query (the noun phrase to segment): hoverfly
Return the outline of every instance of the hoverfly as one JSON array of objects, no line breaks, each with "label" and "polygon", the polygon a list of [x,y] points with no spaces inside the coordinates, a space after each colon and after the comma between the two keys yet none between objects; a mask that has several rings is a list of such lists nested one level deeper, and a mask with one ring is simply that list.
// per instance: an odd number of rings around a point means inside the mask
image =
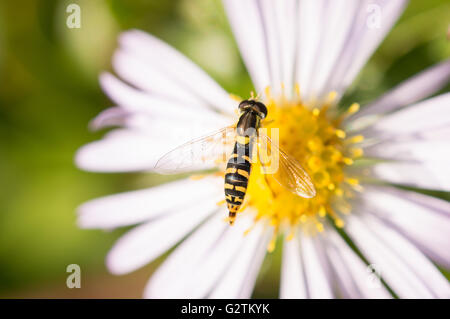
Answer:
[{"label": "hoverfly", "polygon": [[267,163],[267,159],[277,159],[277,171],[271,174],[276,181],[296,195],[306,198],[311,198],[315,196],[316,192],[310,177],[295,159],[284,152],[266,135],[260,130],[261,122],[267,117],[267,109],[264,104],[252,99],[241,101],[238,107],[240,115],[237,124],[223,128],[213,133],[186,143],[169,152],[159,159],[155,166],[156,171],[163,174],[169,174],[185,172],[203,168],[205,164],[212,164],[219,158],[228,159],[225,172],[224,184],[225,198],[229,214],[229,223],[233,225],[237,213],[243,203],[249,181],[254,154],[255,146],[261,149],[259,153],[268,157],[263,160],[259,158],[263,168],[263,163]]}]

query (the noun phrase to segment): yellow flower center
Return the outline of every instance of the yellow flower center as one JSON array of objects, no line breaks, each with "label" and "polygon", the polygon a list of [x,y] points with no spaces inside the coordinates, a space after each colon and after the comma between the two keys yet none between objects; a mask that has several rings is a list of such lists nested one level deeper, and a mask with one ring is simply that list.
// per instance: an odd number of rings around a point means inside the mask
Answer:
[{"label": "yellow flower center", "polygon": [[283,97],[276,99],[270,98],[265,101],[268,111],[268,117],[262,122],[262,126],[270,136],[271,128],[277,128],[279,132],[279,147],[285,152],[296,159],[309,174],[317,191],[317,195],[310,199],[299,197],[283,187],[269,175],[263,174],[259,163],[254,164],[249,182],[247,194],[247,205],[255,210],[257,220],[265,220],[275,227],[276,233],[282,227],[290,227],[291,238],[300,224],[307,233],[324,231],[323,222],[328,214],[339,228],[344,224],[339,214],[345,214],[350,212],[349,198],[353,196],[354,191],[361,188],[357,179],[349,175],[348,168],[355,160],[363,155],[362,149],[353,145],[362,141],[362,136],[347,137],[345,132],[340,127],[342,121],[346,114],[357,112],[359,104],[353,104],[346,113],[339,115],[333,105],[336,94],[331,92],[326,102],[319,106],[313,108],[301,102],[299,98],[289,100]]}]

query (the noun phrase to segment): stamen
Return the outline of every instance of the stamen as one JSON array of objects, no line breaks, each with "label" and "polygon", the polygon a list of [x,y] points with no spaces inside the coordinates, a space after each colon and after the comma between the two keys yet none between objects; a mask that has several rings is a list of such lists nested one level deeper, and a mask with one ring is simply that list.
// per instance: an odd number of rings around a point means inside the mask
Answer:
[{"label": "stamen", "polygon": [[339,129],[335,130],[335,132],[336,136],[342,139],[343,139],[347,136],[346,135],[345,131]]},{"label": "stamen", "polygon": [[215,159],[214,163],[217,165],[223,164],[227,162],[227,160],[223,158],[219,158]]},{"label": "stamen", "polygon": [[336,188],[335,191],[335,195],[341,197],[345,194],[344,193],[342,189],[340,188]]},{"label": "stamen", "polygon": [[[362,148],[354,146],[364,140],[361,134],[349,137],[341,127],[340,117],[331,108],[331,104],[337,100],[338,94],[331,91],[326,98],[324,103],[315,105],[302,103],[300,95],[300,88],[297,83],[294,90],[298,100],[289,100],[284,96],[274,98],[269,87],[265,89],[266,100],[264,101],[268,109],[269,118],[263,121],[262,125],[268,129],[269,138],[271,128],[279,129],[279,144],[282,149],[300,163],[311,177],[317,192],[316,196],[311,199],[306,199],[296,195],[280,185],[270,174],[262,174],[258,162],[254,164],[247,189],[247,198],[246,203],[256,211],[256,220],[264,221],[267,225],[278,230],[282,224],[290,228],[290,234],[286,236],[286,240],[294,237],[295,231],[299,229],[312,234],[322,231],[326,228],[322,219],[329,215],[334,221],[337,227],[343,227],[344,223],[341,217],[330,207],[335,207],[339,213],[346,214],[351,213],[351,205],[347,200],[351,198],[355,192],[362,190],[357,179],[347,175],[346,170],[349,165],[353,165],[355,160],[364,154]],[[269,252],[275,248],[276,231],[268,247]],[[358,103],[353,103],[347,112],[354,113],[359,108]],[[284,89],[282,84],[282,95]]]},{"label": "stamen", "polygon": [[334,210],[329,207],[328,207],[327,211],[328,215],[332,218],[335,224],[338,228],[342,228],[344,225],[344,221],[338,216]]},{"label": "stamen", "polygon": [[283,81],[281,84],[281,97],[283,101],[284,101],[286,97],[285,92],[285,85]]},{"label": "stamen", "polygon": [[351,185],[353,186],[358,185],[359,185],[359,180],[356,178],[346,178],[345,181],[346,182]]},{"label": "stamen", "polygon": [[362,148],[354,148],[350,150],[351,153],[353,158],[357,158],[362,157],[364,153]]},{"label": "stamen", "polygon": [[330,91],[328,94],[325,104],[331,104],[336,101],[338,94],[336,91]]},{"label": "stamen", "polygon": [[317,117],[320,115],[320,110],[318,108],[314,108],[313,110],[313,114],[316,118]]},{"label": "stamen", "polygon": [[271,90],[270,86],[267,86],[264,91],[265,91],[265,94],[268,100],[271,100]]},{"label": "stamen", "polygon": [[286,238],[287,241],[289,241],[293,239],[295,234],[295,233],[294,229],[291,229],[291,230],[287,237]]},{"label": "stamen", "polygon": [[325,217],[327,212],[324,206],[322,206],[324,205],[320,206],[319,211],[319,213],[318,211],[320,217]]},{"label": "stamen", "polygon": [[300,85],[297,83],[295,83],[295,92],[296,96],[300,99]]},{"label": "stamen", "polygon": [[344,156],[343,161],[345,164],[351,166],[349,165],[353,165],[354,162],[353,159],[345,157]]},{"label": "stamen", "polygon": [[359,192],[360,192],[364,189],[363,188],[360,184],[358,179],[356,178],[346,178],[345,181],[348,184],[355,190]]},{"label": "stamen", "polygon": [[202,174],[193,174],[195,175],[191,175],[190,178],[192,180],[200,180],[210,175]]},{"label": "stamen", "polygon": [[323,232],[324,228],[323,224],[317,221],[316,223],[316,227],[319,232]]},{"label": "stamen", "polygon": [[353,103],[348,109],[346,112],[348,115],[351,115],[359,111],[360,107],[361,106],[357,103]]},{"label": "stamen", "polygon": [[253,225],[246,230],[245,230],[243,235],[246,236],[252,231],[255,225],[254,223]]},{"label": "stamen", "polygon": [[341,213],[345,214],[349,214],[351,211],[351,205],[348,203],[344,201],[340,201],[342,202],[336,203],[336,207]]},{"label": "stamen", "polygon": [[218,206],[221,206],[225,204],[226,202],[225,198],[224,200],[219,201],[215,204]]},{"label": "stamen", "polygon": [[271,240],[270,241],[267,247],[267,251],[270,253],[274,251],[276,243],[277,236],[277,232],[275,230]]},{"label": "stamen", "polygon": [[347,141],[344,142],[354,144],[360,143],[364,141],[364,136],[362,135],[355,135],[357,136],[353,136],[345,140]]},{"label": "stamen", "polygon": [[230,98],[237,102],[240,102],[244,99],[239,96],[234,94],[233,94],[229,94]]},{"label": "stamen", "polygon": [[342,219],[338,218],[337,217],[334,221],[336,226],[339,228],[343,228],[345,225],[344,221]]}]

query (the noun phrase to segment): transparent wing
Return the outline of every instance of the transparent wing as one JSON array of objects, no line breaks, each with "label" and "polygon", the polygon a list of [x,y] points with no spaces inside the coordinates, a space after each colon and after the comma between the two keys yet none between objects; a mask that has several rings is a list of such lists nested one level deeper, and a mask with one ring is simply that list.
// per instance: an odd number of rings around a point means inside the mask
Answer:
[{"label": "transparent wing", "polygon": [[162,174],[173,174],[205,169],[214,167],[221,162],[225,162],[232,151],[236,137],[236,130],[234,126],[230,126],[203,137],[195,139],[180,146],[169,152],[159,159],[155,166],[155,171]]},{"label": "transparent wing", "polygon": [[258,144],[259,148],[258,152],[258,156],[262,166],[265,170],[265,174],[270,174],[281,185],[289,190],[293,193],[305,198],[311,198],[316,195],[316,191],[310,176],[295,159],[284,152],[266,135],[260,132]]}]

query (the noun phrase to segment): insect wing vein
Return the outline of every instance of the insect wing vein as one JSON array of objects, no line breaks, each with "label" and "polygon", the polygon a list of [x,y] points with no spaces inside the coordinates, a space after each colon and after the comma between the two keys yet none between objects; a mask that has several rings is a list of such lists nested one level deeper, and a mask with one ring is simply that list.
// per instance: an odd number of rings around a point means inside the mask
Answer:
[{"label": "insect wing vein", "polygon": [[[270,174],[278,183],[292,192],[302,197],[311,198],[316,195],[316,190],[310,177],[297,160],[287,154],[278,147],[267,135],[260,133],[259,135],[260,141],[258,144],[261,149],[259,151],[259,156],[261,164],[266,174]],[[269,173],[264,163],[267,163],[267,159],[261,160],[261,154],[267,154],[271,161],[279,160],[278,171],[271,173]]]},{"label": "insect wing vein", "polygon": [[234,126],[230,126],[221,129],[213,133],[203,137],[198,138],[181,145],[167,153],[158,160],[155,166],[155,171],[162,174],[173,174],[206,169],[215,167],[220,161],[225,161],[227,157],[231,152],[235,140],[236,130]]}]

